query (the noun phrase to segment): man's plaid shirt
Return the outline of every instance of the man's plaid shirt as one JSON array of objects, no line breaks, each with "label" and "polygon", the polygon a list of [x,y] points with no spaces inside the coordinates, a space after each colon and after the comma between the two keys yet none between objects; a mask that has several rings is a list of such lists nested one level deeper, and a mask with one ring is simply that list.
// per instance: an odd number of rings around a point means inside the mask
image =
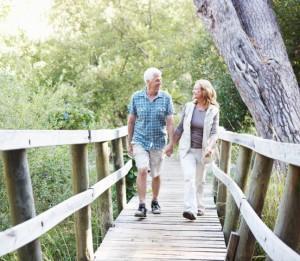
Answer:
[{"label": "man's plaid shirt", "polygon": [[129,114],[132,114],[136,116],[136,120],[134,128],[132,143],[135,144],[139,144],[146,150],[153,150],[162,149],[166,144],[166,116],[173,114],[173,105],[171,96],[161,90],[152,102],[147,96],[146,89],[133,93],[129,107]]}]

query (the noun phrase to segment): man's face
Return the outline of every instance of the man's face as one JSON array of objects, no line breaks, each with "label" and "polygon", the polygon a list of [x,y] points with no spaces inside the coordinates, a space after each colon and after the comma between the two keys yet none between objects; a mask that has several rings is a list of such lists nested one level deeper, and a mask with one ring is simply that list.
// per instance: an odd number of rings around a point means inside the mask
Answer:
[{"label": "man's face", "polygon": [[150,90],[152,90],[158,92],[161,86],[162,82],[161,76],[154,76],[154,78],[148,82],[149,91]]}]

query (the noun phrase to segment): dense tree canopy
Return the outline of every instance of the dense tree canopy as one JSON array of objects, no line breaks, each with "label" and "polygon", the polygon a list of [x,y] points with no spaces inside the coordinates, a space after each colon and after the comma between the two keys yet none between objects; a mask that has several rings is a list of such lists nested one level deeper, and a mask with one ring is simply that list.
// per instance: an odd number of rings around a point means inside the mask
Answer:
[{"label": "dense tree canopy", "polygon": [[197,20],[192,2],[181,1],[104,1],[60,1],[56,0],[52,10],[51,21],[54,33],[46,41],[34,42],[27,38],[24,33],[14,37],[2,36],[4,47],[1,52],[0,72],[3,83],[1,92],[6,94],[6,102],[1,104],[0,120],[2,128],[97,128],[118,126],[126,122],[127,106],[130,95],[144,85],[142,77],[144,70],[151,65],[162,69],[164,86],[172,95],[177,106],[177,111],[180,112],[182,104],[190,98],[193,82],[199,78],[207,78],[213,82],[219,95],[219,100],[223,108],[221,118],[222,124],[229,129],[240,129],[247,118],[247,111],[234,87],[223,62],[213,45],[211,40]]}]

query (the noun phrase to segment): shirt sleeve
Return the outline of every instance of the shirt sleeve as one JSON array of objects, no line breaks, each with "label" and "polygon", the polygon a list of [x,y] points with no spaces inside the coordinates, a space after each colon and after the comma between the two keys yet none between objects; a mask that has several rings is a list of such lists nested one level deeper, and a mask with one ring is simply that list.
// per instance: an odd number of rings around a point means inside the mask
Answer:
[{"label": "shirt sleeve", "polygon": [[128,106],[128,113],[130,114],[137,115],[136,104],[135,106],[134,97],[133,95],[131,98],[131,100]]},{"label": "shirt sleeve", "polygon": [[212,126],[211,130],[210,135],[211,136],[215,134],[217,134],[217,128],[219,124],[219,113],[217,113],[214,117]]},{"label": "shirt sleeve", "polygon": [[173,102],[171,96],[169,96],[168,99],[166,114],[169,115],[175,114],[174,113],[174,109]]}]

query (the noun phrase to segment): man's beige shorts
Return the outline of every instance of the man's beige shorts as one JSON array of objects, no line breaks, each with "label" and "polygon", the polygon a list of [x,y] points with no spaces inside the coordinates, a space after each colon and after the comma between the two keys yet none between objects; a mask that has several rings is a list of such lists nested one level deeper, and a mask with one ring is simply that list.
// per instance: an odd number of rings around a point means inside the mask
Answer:
[{"label": "man's beige shorts", "polygon": [[148,169],[148,171],[152,177],[156,177],[160,175],[160,171],[161,169],[164,156],[163,150],[152,150],[146,151],[141,145],[137,144],[133,144],[133,156],[135,160],[137,168],[139,169],[146,168]]}]

